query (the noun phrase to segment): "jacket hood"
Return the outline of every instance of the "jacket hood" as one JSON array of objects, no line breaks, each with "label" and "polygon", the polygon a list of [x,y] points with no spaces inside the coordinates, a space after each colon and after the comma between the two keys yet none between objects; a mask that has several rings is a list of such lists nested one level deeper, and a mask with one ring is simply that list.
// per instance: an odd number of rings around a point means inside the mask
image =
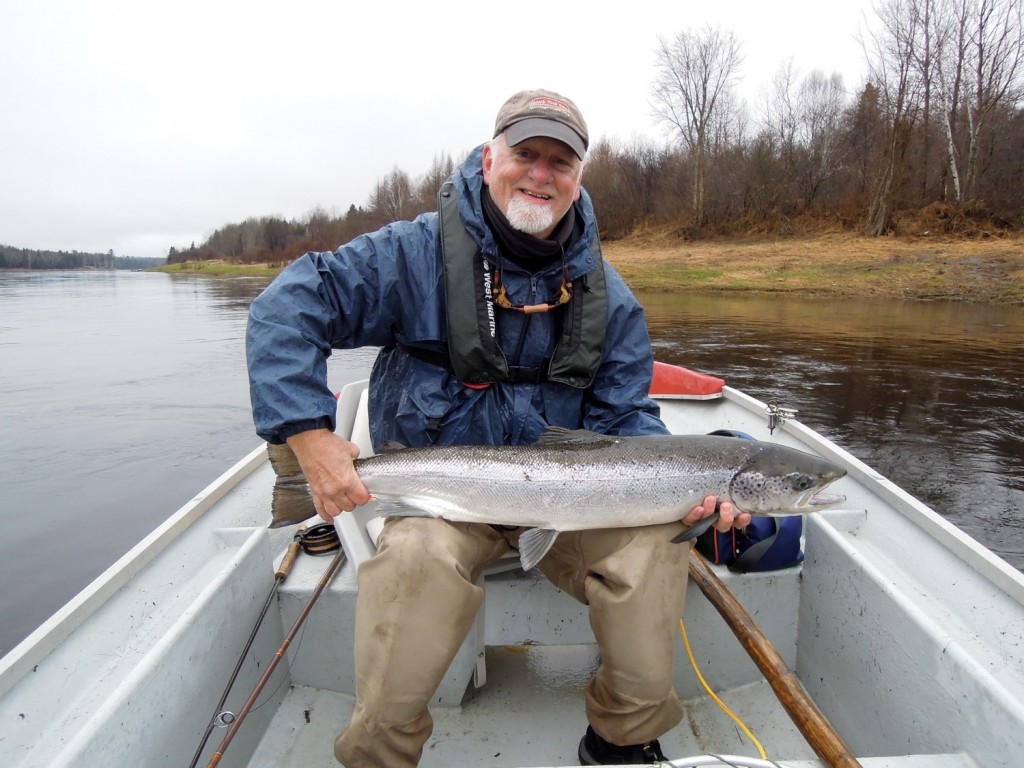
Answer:
[{"label": "jacket hood", "polygon": [[[481,191],[484,186],[482,168],[483,144],[473,150],[460,167],[453,173],[451,180],[456,189],[460,214],[467,231],[480,247],[482,253],[493,258],[497,253],[497,245],[492,234],[486,224],[482,208]],[[580,198],[574,203],[579,220],[584,221],[584,233],[570,247],[566,254],[566,262],[571,280],[594,270],[595,262],[590,250],[591,244],[595,250],[599,249],[598,231],[592,202],[586,190],[582,188]],[[508,270],[519,269],[510,263]]]}]

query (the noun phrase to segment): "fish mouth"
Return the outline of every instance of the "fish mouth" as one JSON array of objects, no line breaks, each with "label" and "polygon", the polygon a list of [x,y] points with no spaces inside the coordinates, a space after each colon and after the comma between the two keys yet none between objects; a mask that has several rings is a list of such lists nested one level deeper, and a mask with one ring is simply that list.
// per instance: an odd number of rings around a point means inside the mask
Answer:
[{"label": "fish mouth", "polygon": [[831,507],[842,503],[846,501],[845,495],[839,494],[809,491],[801,496],[797,501],[796,508],[801,509],[806,509],[812,511],[823,508]]}]

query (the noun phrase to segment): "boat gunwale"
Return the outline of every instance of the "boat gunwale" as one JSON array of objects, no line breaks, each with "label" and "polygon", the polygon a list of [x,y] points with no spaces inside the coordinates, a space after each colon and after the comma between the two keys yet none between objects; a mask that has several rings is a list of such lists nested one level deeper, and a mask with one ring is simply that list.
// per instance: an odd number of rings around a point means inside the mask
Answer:
[{"label": "boat gunwale", "polygon": [[[833,461],[848,469],[848,475],[887,503],[891,509],[913,523],[931,538],[942,544],[957,557],[999,588],[1018,603],[1024,604],[1024,574],[908,492],[823,435],[795,419],[788,419],[778,427],[821,454],[825,458]],[[754,412],[764,412],[767,404],[730,386],[724,386],[724,398]]]},{"label": "boat gunwale", "polygon": [[0,697],[5,694],[89,618],[101,608],[125,585],[197,522],[234,488],[269,460],[263,445],[254,449],[204,488],[80,591],[29,635],[0,659]]}]

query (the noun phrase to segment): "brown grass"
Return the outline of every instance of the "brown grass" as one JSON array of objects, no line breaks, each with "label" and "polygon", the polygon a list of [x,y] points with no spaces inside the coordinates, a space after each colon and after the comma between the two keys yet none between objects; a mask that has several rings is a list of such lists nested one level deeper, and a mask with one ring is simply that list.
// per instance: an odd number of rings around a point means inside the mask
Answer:
[{"label": "brown grass", "polygon": [[627,239],[603,244],[605,258],[616,267],[634,290],[781,292],[823,296],[957,300],[999,303],[1024,304],[1024,234],[974,237],[932,236],[870,238],[848,233],[832,233],[786,238],[759,237],[681,241],[665,233],[647,233]]}]

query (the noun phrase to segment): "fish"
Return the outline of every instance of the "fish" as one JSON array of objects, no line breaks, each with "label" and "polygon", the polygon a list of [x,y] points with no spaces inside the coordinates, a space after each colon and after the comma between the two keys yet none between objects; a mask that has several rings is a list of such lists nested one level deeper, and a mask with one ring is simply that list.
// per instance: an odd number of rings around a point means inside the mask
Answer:
[{"label": "fish", "polygon": [[[444,446],[387,449],[376,455],[354,460],[355,468],[383,516],[430,516],[449,520],[529,528],[518,540],[523,570],[529,570],[542,559],[562,531],[662,524],[680,520],[709,494],[755,516],[804,514],[842,504],[845,496],[823,493],[823,489],[846,475],[846,470],[823,458],[779,444],[736,437],[697,435],[613,436],[550,426],[536,444],[516,446]],[[675,540],[691,540],[715,521],[709,517],[683,531]],[[283,515],[276,515],[272,526],[291,524]],[[287,481],[294,489],[297,460]]]},{"label": "fish", "polygon": [[308,484],[295,453],[286,443],[278,444],[267,443],[266,450],[270,464],[275,474],[275,482],[272,493],[272,519],[269,528],[279,528],[308,520],[317,514]]}]

